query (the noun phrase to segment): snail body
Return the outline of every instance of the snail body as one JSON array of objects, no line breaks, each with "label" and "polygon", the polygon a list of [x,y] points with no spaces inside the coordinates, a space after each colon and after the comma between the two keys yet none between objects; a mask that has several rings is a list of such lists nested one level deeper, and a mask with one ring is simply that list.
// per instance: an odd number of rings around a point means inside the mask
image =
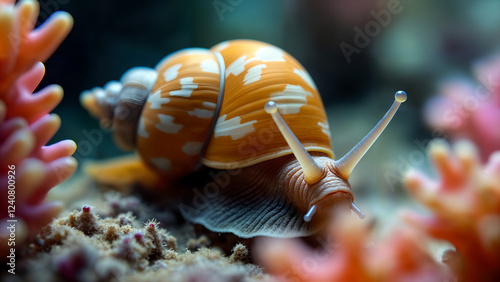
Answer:
[{"label": "snail body", "polygon": [[247,40],[235,40],[221,43],[210,49],[193,48],[181,50],[166,57],[153,69],[135,68],[125,73],[121,80],[82,94],[82,102],[90,112],[101,119],[101,123],[113,126],[116,144],[125,149],[136,149],[144,163],[166,179],[175,180],[188,176],[200,163],[210,168],[228,171],[231,178],[223,185],[219,185],[203,196],[203,205],[194,200],[192,205],[180,207],[185,218],[219,232],[232,232],[241,237],[251,237],[261,235],[277,237],[294,237],[308,235],[320,229],[329,218],[332,207],[350,209],[362,214],[353,203],[353,195],[347,179],[354,167],[385,127],[406,97],[405,92],[398,92],[394,104],[378,125],[350,152],[338,161],[334,161],[327,118],[318,90],[306,70],[289,54],[277,47],[262,42]]}]

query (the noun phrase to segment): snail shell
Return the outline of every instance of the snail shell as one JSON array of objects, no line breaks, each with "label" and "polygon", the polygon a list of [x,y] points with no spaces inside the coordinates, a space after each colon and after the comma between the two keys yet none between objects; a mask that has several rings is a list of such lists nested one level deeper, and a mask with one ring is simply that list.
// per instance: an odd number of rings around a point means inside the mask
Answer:
[{"label": "snail shell", "polygon": [[[293,153],[274,123],[271,116],[264,111],[264,104],[272,99],[280,103],[280,111],[291,128],[308,151],[318,151],[333,157],[329,135],[328,123],[321,99],[311,78],[301,65],[291,56],[277,47],[256,41],[239,40],[219,44],[210,50],[202,49],[188,49],[177,52],[167,57],[156,67],[158,78],[145,104],[139,123],[137,138],[138,152],[146,163],[160,172],[181,177],[190,172],[199,160],[199,154],[208,135],[217,101],[219,81],[219,67],[213,51],[220,52],[226,64],[226,86],[221,110],[207,148],[201,162],[210,167],[220,169],[232,169],[245,167]],[[252,139],[262,143],[264,133],[267,144],[252,144]]]},{"label": "snail shell", "polygon": [[[350,208],[362,216],[361,212],[353,203],[353,195],[347,179],[356,164],[383,130],[406,97],[403,91],[396,93],[396,100],[386,116],[355,148],[340,160],[334,162],[327,119],[320,95],[312,79],[304,68],[289,54],[273,45],[251,40],[235,40],[221,43],[210,49],[192,48],[182,50],[165,57],[154,69],[135,68],[124,74],[120,82],[109,83],[103,89],[97,88],[82,95],[82,101],[92,114],[101,118],[101,123],[112,124],[117,144],[126,149],[136,148],[143,162],[169,180],[180,179],[191,173],[199,162],[211,168],[222,170],[212,175],[213,181],[206,184],[204,191],[194,189],[194,197],[189,205],[179,207],[186,218],[219,232],[232,232],[242,237],[251,237],[261,235],[280,237],[294,237],[310,234],[321,228],[330,217],[332,207]],[[224,93],[222,104],[218,103],[219,91]],[[216,56],[217,51],[222,56],[223,64]],[[221,81],[226,83],[220,90]]]}]

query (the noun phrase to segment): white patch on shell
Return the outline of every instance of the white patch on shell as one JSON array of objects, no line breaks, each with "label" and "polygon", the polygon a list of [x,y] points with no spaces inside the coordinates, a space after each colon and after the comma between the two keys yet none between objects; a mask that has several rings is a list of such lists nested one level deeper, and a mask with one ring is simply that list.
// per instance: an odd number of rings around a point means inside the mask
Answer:
[{"label": "white patch on shell", "polygon": [[165,71],[163,75],[166,82],[169,82],[177,77],[179,69],[180,69],[182,65],[181,64],[177,64],[172,66],[166,70]]},{"label": "white patch on shell", "polygon": [[150,158],[151,163],[152,163],[159,169],[163,171],[167,171],[171,169],[172,165],[170,160],[165,158]]},{"label": "white patch on shell", "polygon": [[284,56],[283,58],[284,52],[284,51],[276,47],[272,46],[266,46],[258,49],[255,54],[256,55],[256,59],[261,60],[265,62],[272,61],[285,61]]},{"label": "white patch on shell", "polygon": [[286,86],[285,91],[272,93],[270,96],[271,100],[275,101],[278,105],[279,110],[281,114],[296,114],[300,112],[300,107],[307,104],[307,96],[313,97],[313,94],[305,90],[299,85],[290,85],[290,84]]},{"label": "white patch on shell", "polygon": [[186,77],[180,79],[181,86],[181,90],[175,90],[170,92],[170,95],[173,96],[190,97],[193,91],[198,88],[198,84],[194,83],[193,82],[193,77]]},{"label": "white patch on shell", "polygon": [[264,62],[275,61],[285,61],[284,56],[284,51],[276,47],[272,46],[266,46],[258,49],[255,53],[255,57],[247,59],[246,55],[242,56],[228,66],[226,70],[226,78],[231,74],[237,76],[242,73],[245,69],[245,65],[253,61],[259,60]]},{"label": "white patch on shell", "polygon": [[175,124],[173,121],[175,118],[169,115],[162,114],[158,114],[158,118],[160,119],[160,123],[156,124],[155,127],[162,132],[174,134],[179,132],[180,128],[181,130],[183,126],[182,124]]},{"label": "white patch on shell", "polygon": [[141,119],[139,122],[137,133],[140,137],[147,138],[149,138],[149,134],[146,130],[143,120]]},{"label": "white patch on shell", "polygon": [[203,145],[203,143],[199,142],[187,142],[182,148],[182,150],[186,155],[191,156],[196,155],[200,153]]},{"label": "white patch on shell", "polygon": [[244,123],[241,123],[241,117],[235,117],[226,121],[227,114],[226,114],[218,118],[215,128],[214,133],[214,137],[226,136],[230,136],[232,140],[236,140],[243,137],[252,132],[256,130],[252,125],[258,121],[255,120]]},{"label": "white patch on shell", "polygon": [[211,52],[208,49],[196,47],[191,47],[193,48],[186,48],[178,51],[180,55],[184,55],[182,56],[189,55],[204,55]]},{"label": "white patch on shell", "polygon": [[208,102],[204,101],[203,103],[202,101],[202,106],[203,106],[210,109],[215,109],[216,107],[216,103]]},{"label": "white patch on shell", "polygon": [[216,45],[214,49],[220,52],[225,49],[230,45],[229,42],[230,41],[226,41],[222,42],[217,45]]},{"label": "white patch on shell", "polygon": [[148,97],[147,102],[151,103],[150,108],[153,109],[161,109],[161,105],[170,102],[170,99],[168,98],[162,98],[161,95],[161,90],[159,90],[157,91]]},{"label": "white patch on shell", "polygon": [[322,123],[323,122],[318,122],[318,124],[321,128],[322,132],[328,136],[329,138],[330,136],[330,132],[328,122]]},{"label": "white patch on shell", "polygon": [[295,73],[301,77],[312,89],[317,89],[317,88],[313,80],[307,71],[300,69],[294,68],[294,73]]},{"label": "white patch on shell", "polygon": [[245,70],[245,65],[250,61],[246,61],[246,55],[243,55],[243,56],[239,58],[228,66],[226,70],[226,77],[227,77],[231,74],[237,76],[240,74]]},{"label": "white patch on shell", "polygon": [[244,78],[244,84],[242,85],[245,85],[261,80],[262,68],[266,68],[266,65],[264,64],[260,64],[254,66],[249,69]]},{"label": "white patch on shell", "polygon": [[189,115],[207,119],[213,117],[214,111],[202,109],[196,109],[192,111],[188,111],[188,113]]},{"label": "white patch on shell", "polygon": [[206,59],[200,63],[200,68],[201,66],[202,71],[207,72],[219,74],[219,67],[217,62],[211,59]]}]

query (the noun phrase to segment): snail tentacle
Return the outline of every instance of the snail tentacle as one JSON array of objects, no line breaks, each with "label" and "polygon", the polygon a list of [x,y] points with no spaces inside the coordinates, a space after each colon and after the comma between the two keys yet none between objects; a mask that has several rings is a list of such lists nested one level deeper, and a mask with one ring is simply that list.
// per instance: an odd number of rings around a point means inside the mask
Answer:
[{"label": "snail tentacle", "polygon": [[275,101],[270,101],[265,104],[265,111],[272,116],[274,121],[299,162],[301,167],[304,172],[305,180],[310,186],[323,178],[325,172],[323,168],[314,161],[314,160],[306,150],[291,130],[286,123],[279,113],[278,109],[278,105]]},{"label": "snail tentacle", "polygon": [[351,202],[350,208],[358,215],[360,219],[364,219],[365,218],[365,214],[353,203],[355,202]]},{"label": "snail tentacle", "polygon": [[308,211],[304,216],[303,218],[305,222],[310,222],[317,209],[316,206],[317,205],[312,205]]},{"label": "snail tentacle", "polygon": [[341,177],[346,180],[348,179],[352,171],[357,164],[364,155],[370,148],[380,135],[386,127],[393,117],[398,109],[401,103],[405,102],[407,97],[406,93],[403,91],[398,91],[395,95],[395,100],[392,106],[384,116],[372,130],[353,148],[343,157],[339,160],[335,162],[337,170]]}]

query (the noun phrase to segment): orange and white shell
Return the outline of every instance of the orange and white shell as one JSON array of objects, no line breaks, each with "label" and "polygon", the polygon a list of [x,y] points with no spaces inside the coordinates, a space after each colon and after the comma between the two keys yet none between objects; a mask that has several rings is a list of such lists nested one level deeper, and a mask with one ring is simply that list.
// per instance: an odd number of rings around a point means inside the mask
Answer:
[{"label": "orange and white shell", "polygon": [[326,114],[320,96],[314,83],[306,70],[291,56],[281,49],[269,44],[250,40],[235,40],[221,43],[210,49],[193,48],[181,50],[166,57],[157,66],[158,78],[144,106],[138,127],[137,138],[138,151],[145,163],[164,174],[179,178],[191,172],[198,161],[203,144],[207,141],[216,106],[219,89],[219,67],[213,51],[219,51],[224,59],[226,71],[224,97],[216,124],[201,162],[207,166],[219,169],[232,169],[245,167],[292,153],[290,148],[276,126],[270,115],[265,112],[264,107],[265,103],[272,100],[279,104],[279,110],[286,122],[307,151],[321,152],[333,158]]}]

